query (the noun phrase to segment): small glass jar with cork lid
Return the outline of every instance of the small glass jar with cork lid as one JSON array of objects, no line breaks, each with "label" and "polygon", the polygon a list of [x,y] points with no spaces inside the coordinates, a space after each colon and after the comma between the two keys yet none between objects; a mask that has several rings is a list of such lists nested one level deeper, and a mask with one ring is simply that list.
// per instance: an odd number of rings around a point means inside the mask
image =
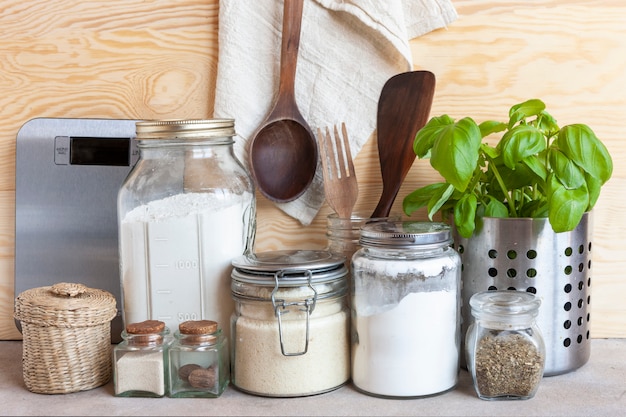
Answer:
[{"label": "small glass jar with cork lid", "polygon": [[163,397],[167,392],[167,350],[169,342],[169,330],[161,320],[147,320],[142,322],[128,324],[122,334],[122,342],[115,346],[113,351],[115,396],[124,397]]},{"label": "small glass jar with cork lid", "polygon": [[468,369],[473,379],[474,387],[479,398],[487,400],[531,399],[535,394],[543,375],[545,360],[545,347],[541,332],[535,323],[541,300],[531,293],[518,291],[501,290],[476,293],[470,299],[471,313],[475,320],[468,328],[465,344]]},{"label": "small glass jar with cork lid", "polygon": [[174,335],[175,339],[168,350],[169,362],[169,377],[170,397],[218,398],[224,391],[229,381],[229,364],[227,342],[217,322],[210,320],[199,320],[197,321],[185,321],[179,325],[179,329]]}]

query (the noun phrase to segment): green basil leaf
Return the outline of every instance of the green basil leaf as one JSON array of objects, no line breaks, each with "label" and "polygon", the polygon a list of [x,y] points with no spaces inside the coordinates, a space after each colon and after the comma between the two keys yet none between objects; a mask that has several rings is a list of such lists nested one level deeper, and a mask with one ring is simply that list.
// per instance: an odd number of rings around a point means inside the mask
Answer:
[{"label": "green basil leaf", "polygon": [[[543,182],[547,179],[548,174],[548,170],[543,159],[538,157],[537,155],[531,155],[522,159],[521,164],[527,167]],[[519,171],[519,168],[515,169]]]},{"label": "green basil leaf", "polygon": [[589,196],[587,190],[586,185],[575,189],[568,189],[556,179],[554,175],[551,175],[550,182],[550,194],[548,195],[549,211],[548,215],[551,226],[555,232],[563,232],[573,230],[579,223],[589,204]]},{"label": "green basil leaf", "polygon": [[491,134],[500,132],[506,130],[507,126],[506,124],[501,122],[495,121],[486,121],[479,124],[479,128],[481,132],[481,135],[483,138]]},{"label": "green basil leaf", "polygon": [[546,108],[545,104],[541,100],[537,99],[531,99],[522,103],[512,106],[509,112],[509,122],[508,126],[510,130],[514,125],[528,117],[532,116],[536,116],[540,114]]},{"label": "green basil leaf", "polygon": [[406,196],[403,200],[403,210],[406,214],[410,216],[414,212],[421,208],[426,206],[433,196],[442,188],[445,188],[449,185],[445,183],[434,183],[420,188],[412,192]]},{"label": "green basil leaf", "polygon": [[431,197],[428,203],[428,218],[432,221],[434,216],[439,210],[449,199],[452,195],[455,189],[451,184],[447,184],[446,183],[447,187],[441,187],[436,190]]},{"label": "green basil leaf", "polygon": [[551,137],[555,135],[560,129],[558,125],[556,120],[547,112],[543,111],[539,116],[535,126],[543,132],[547,136]]},{"label": "green basil leaf", "polygon": [[500,201],[494,198],[490,198],[488,203],[485,208],[484,216],[488,217],[507,218],[509,217],[508,207]]},{"label": "green basil leaf", "polygon": [[515,168],[516,164],[525,158],[543,151],[547,146],[545,138],[541,131],[534,127],[529,125],[519,125],[508,131],[502,138],[498,146],[501,151],[505,165],[511,169]]},{"label": "green basil leaf", "polygon": [[[496,180],[493,175],[494,168],[498,170],[503,181],[506,186],[508,191],[534,185],[539,181],[544,181],[524,164],[520,163],[516,165],[514,169],[511,169],[506,166],[499,160],[495,162],[489,167],[488,176],[489,182],[499,190],[499,185],[495,182]],[[499,194],[496,195],[499,199]]]},{"label": "green basil leaf", "polygon": [[591,176],[585,173],[585,178],[589,195],[589,203],[587,211],[591,210],[595,205],[599,197],[602,185],[602,182],[598,179]]},{"label": "green basil leaf", "polygon": [[551,167],[556,177],[566,188],[571,189],[579,188],[585,183],[585,179],[582,170],[564,154],[557,149],[552,148],[549,153],[549,158]]},{"label": "green basil leaf", "polygon": [[500,156],[500,152],[498,148],[497,147],[493,147],[485,143],[482,143],[480,147],[480,151],[484,152],[489,158],[494,159]]},{"label": "green basil leaf", "polygon": [[454,124],[454,119],[447,115],[431,118],[427,124],[418,131],[414,140],[413,147],[414,153],[421,159],[426,158],[429,154],[432,147],[436,139],[442,131],[447,127]]},{"label": "green basil leaf", "polygon": [[477,204],[477,200],[474,194],[466,194],[458,201],[454,208],[454,217],[455,225],[459,234],[463,237],[467,238],[471,237],[476,227],[475,220]]},{"label": "green basil leaf", "polygon": [[607,149],[588,126],[583,124],[574,124],[563,127],[560,131],[556,143],[560,150],[571,160],[579,166],[586,172],[593,177],[599,179],[603,185],[611,177],[612,173],[613,165],[611,157]]},{"label": "green basil leaf", "polygon": [[438,171],[446,180],[449,183],[459,190],[464,191],[467,187],[477,166],[479,155],[479,151],[482,139],[478,125],[470,118],[464,118],[451,125],[447,126],[442,129],[435,141],[432,148],[430,162],[432,167]]},{"label": "green basil leaf", "polygon": [[537,200],[536,199],[526,203],[518,213],[518,217],[543,218],[549,217],[549,208],[547,203],[547,199],[542,198]]}]

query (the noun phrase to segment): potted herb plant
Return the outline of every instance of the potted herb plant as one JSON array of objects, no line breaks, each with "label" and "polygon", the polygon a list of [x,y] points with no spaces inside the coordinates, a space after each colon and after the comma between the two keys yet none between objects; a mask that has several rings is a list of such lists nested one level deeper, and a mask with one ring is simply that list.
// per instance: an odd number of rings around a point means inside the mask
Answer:
[{"label": "potted herb plant", "polygon": [[430,164],[443,177],[442,181],[424,186],[405,196],[402,209],[408,215],[426,206],[430,220],[439,212],[454,224],[455,244],[463,260],[463,330],[467,329],[471,319],[468,306],[469,299],[474,293],[491,289],[507,289],[534,292],[542,301],[538,321],[546,342],[546,376],[569,372],[587,362],[589,355],[589,328],[591,225],[589,214],[599,197],[601,188],[611,177],[613,164],[609,152],[590,127],[584,124],[572,124],[560,128],[540,99],[533,99],[511,106],[507,121],[486,121],[478,124],[470,117],[455,120],[447,115],[432,118],[417,134],[414,143],[414,151],[420,159],[430,159]]}]

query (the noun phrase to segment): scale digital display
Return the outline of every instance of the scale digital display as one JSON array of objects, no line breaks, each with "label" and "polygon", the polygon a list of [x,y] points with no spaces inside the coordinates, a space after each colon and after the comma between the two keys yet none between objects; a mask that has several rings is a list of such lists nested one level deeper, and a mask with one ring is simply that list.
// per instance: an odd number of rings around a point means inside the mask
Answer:
[{"label": "scale digital display", "polygon": [[79,137],[70,137],[69,161],[71,165],[98,165],[121,166],[130,166],[130,138],[101,138]]},{"label": "scale digital display", "polygon": [[136,146],[131,138],[101,137],[71,136],[55,136],[54,161],[56,165],[109,166],[133,166],[138,156]]}]

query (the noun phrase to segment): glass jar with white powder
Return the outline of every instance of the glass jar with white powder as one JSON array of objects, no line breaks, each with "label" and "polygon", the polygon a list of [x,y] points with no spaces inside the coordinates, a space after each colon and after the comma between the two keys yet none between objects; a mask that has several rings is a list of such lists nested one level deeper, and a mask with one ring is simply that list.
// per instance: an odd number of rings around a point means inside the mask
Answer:
[{"label": "glass jar with white powder", "polygon": [[353,255],[352,268],[352,380],[357,389],[373,396],[410,398],[439,394],[455,387],[458,380],[460,353],[460,256],[450,245],[452,241],[450,228],[446,224],[430,222],[377,222],[362,227],[360,241],[362,248]]},{"label": "glass jar with white powder", "polygon": [[162,397],[168,392],[168,383],[167,376],[168,372],[167,349],[170,343],[170,330],[166,327],[164,322],[156,320],[148,320],[140,322],[128,324],[121,334],[123,340],[113,348],[113,360],[114,392],[115,396],[124,397]]},{"label": "glass jar with white powder", "polygon": [[[120,268],[124,323],[131,323],[150,319],[163,321],[170,329],[178,329],[180,323],[191,320],[211,319],[221,323],[228,323],[234,306],[230,293],[230,276],[232,259],[252,250],[255,233],[255,206],[254,187],[250,176],[234,155],[234,121],[230,119],[210,119],[206,120],[170,120],[137,122],[136,127],[140,159],[121,187],[118,197]],[[224,328],[227,339],[229,331]]]},{"label": "glass jar with white powder", "polygon": [[326,251],[295,250],[291,251],[272,251],[241,257],[233,260],[232,291],[236,306],[231,323],[232,330],[231,381],[238,389],[251,394],[274,397],[289,397],[313,395],[333,390],[346,383],[350,376],[349,310],[346,302],[347,290],[347,270],[344,264],[345,258]]}]

